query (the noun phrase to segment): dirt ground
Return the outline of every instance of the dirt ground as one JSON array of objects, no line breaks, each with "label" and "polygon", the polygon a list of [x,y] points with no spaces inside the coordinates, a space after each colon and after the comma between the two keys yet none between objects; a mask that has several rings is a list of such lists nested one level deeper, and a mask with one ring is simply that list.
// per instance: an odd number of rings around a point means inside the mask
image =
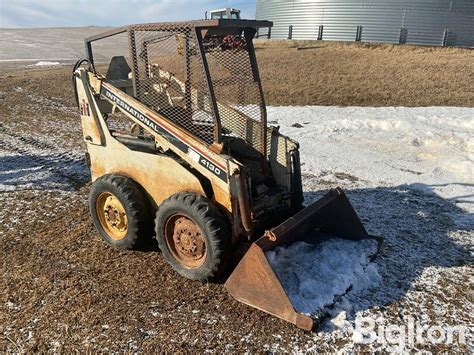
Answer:
[{"label": "dirt ground", "polygon": [[[70,68],[33,69],[5,66],[0,74],[0,180],[5,188],[0,193],[0,244],[2,279],[0,290],[0,350],[13,352],[54,350],[68,352],[74,350],[110,351],[169,350],[257,352],[303,350],[334,351],[343,347],[349,340],[321,338],[233,300],[219,284],[202,284],[180,278],[166,263],[154,244],[146,251],[125,252],[114,250],[101,241],[91,222],[88,211],[89,176],[82,159],[83,146],[78,112],[72,96]],[[378,106],[399,105],[412,106],[439,105],[474,106],[474,54],[471,50],[304,42],[278,45],[261,42],[257,51],[267,102],[271,105],[361,105]],[[455,280],[437,299],[449,298],[457,312],[469,322],[465,300],[473,300],[466,287],[469,282],[468,272]],[[416,301],[396,297],[379,307],[386,317],[397,319],[405,307],[416,314]],[[468,257],[465,251],[449,253],[450,266],[464,266]],[[453,211],[435,200],[429,202],[433,213],[447,215]],[[401,219],[408,203],[416,205],[426,200],[409,191],[412,199],[399,205]],[[310,176],[312,190],[325,190],[331,186]],[[425,350],[449,350],[442,346],[420,345]],[[409,288],[402,279],[398,279],[400,290]],[[400,193],[394,190],[390,196],[401,201]],[[364,218],[376,216],[377,205]],[[36,176],[33,180],[28,177],[33,170]],[[433,247],[443,250],[442,243]]]}]

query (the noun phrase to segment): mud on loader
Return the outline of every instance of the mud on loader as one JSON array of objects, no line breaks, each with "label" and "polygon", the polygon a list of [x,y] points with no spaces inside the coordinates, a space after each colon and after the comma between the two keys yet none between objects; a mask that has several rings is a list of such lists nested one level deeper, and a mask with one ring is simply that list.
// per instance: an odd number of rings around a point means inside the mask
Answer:
[{"label": "mud on loader", "polygon": [[[259,27],[271,27],[272,22],[264,21],[219,19],[172,23],[139,24],[120,28],[85,39],[87,57],[77,62],[73,71],[73,84],[81,118],[84,141],[87,147],[86,160],[90,169],[93,182],[90,193],[90,208],[93,221],[102,238],[116,248],[132,249],[154,234],[164,257],[178,273],[190,279],[204,281],[226,278],[225,287],[237,300],[290,322],[303,329],[312,329],[315,319],[296,311],[265,256],[266,251],[304,239],[316,242],[321,236],[328,235],[355,240],[370,238],[342,190],[332,189],[316,203],[304,208],[298,143],[280,133],[277,127],[268,126],[266,109],[252,40]],[[94,63],[92,45],[95,41],[124,33],[128,35],[129,55],[113,57],[105,75],[99,74]],[[125,120],[125,125],[112,124],[118,116]],[[240,262],[233,263],[237,254]]]}]

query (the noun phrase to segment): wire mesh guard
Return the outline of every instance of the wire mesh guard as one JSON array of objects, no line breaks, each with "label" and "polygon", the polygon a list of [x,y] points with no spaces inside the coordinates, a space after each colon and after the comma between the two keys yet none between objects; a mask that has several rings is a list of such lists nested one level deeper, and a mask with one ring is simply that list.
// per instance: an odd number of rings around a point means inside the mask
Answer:
[{"label": "wire mesh guard", "polygon": [[256,66],[256,62],[252,62],[253,51],[251,37],[242,35],[229,35],[204,38],[206,57],[217,102],[217,106],[222,127],[222,133],[225,138],[233,137],[244,142],[258,152],[264,153],[265,145],[264,141],[265,114],[259,79]]},{"label": "wire mesh guard", "polygon": [[118,56],[123,56],[130,64],[129,52],[128,37],[127,33],[122,33],[109,37],[105,40],[94,42],[93,50],[94,64],[96,70],[98,74],[106,75],[112,59]]},{"label": "wire mesh guard", "polygon": [[[265,145],[264,130],[265,114],[258,76],[256,70],[256,64],[252,61],[253,49],[243,33],[230,35],[220,33],[213,35],[212,31],[206,32],[203,40],[192,23],[158,24],[129,26],[129,32],[136,96],[143,103],[182,127],[208,144],[215,142],[238,141],[264,154]],[[207,80],[207,68],[210,80]]]}]

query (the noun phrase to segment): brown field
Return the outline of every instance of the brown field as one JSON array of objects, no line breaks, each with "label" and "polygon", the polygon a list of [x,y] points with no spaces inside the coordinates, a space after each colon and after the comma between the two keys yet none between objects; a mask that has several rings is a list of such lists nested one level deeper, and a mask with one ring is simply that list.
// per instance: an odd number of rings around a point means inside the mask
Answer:
[{"label": "brown field", "polygon": [[[19,172],[18,184],[0,193],[0,246],[2,281],[0,289],[0,351],[21,352],[90,350],[95,351],[125,351],[168,350],[260,352],[270,349],[290,351],[296,347],[312,346],[315,351],[336,351],[350,340],[337,338],[327,343],[284,322],[234,301],[219,284],[201,284],[178,277],[165,262],[153,244],[148,250],[133,252],[116,251],[105,245],[94,229],[88,213],[89,178],[82,162],[83,146],[78,113],[72,96],[70,68],[44,69],[28,69],[18,66],[3,66],[0,77],[0,178],[9,175],[7,164],[27,170],[33,166],[47,170],[56,185],[39,179],[27,185]],[[259,42],[256,49],[268,105],[317,105],[420,106],[437,105],[474,106],[474,51],[465,49],[303,42]],[[379,307],[386,317],[398,319],[402,307],[416,313],[416,306],[401,298]],[[467,298],[467,276],[437,297]],[[449,350],[442,346],[434,347],[420,346],[428,350]],[[18,154],[15,161],[6,161],[11,154]],[[320,190],[328,189],[327,183],[321,182]],[[452,210],[444,206],[438,208],[447,213]],[[405,206],[401,204],[399,212],[402,217]]]},{"label": "brown field", "polygon": [[359,106],[429,106],[433,105],[456,106],[474,106],[474,51],[469,49],[382,45],[376,44],[335,43],[308,41],[301,42],[281,41],[264,41],[257,44],[261,75],[268,105],[320,105]]},{"label": "brown field", "polygon": [[[474,50],[470,49],[388,45],[306,41],[276,41],[256,40],[257,57],[266,99],[268,105],[326,105],[349,106],[474,106]],[[48,78],[48,95],[54,96],[55,91],[69,90],[69,68],[26,70],[26,76],[33,76],[32,80],[42,80]],[[0,78],[25,75],[25,71],[20,69],[18,63],[8,64],[0,62]],[[11,85],[9,81],[1,85],[5,87]]]}]

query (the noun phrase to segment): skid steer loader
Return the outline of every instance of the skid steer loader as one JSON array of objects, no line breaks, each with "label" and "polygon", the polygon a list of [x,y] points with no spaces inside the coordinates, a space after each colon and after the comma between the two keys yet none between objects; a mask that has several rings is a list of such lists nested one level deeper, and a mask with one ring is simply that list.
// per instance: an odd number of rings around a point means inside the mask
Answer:
[{"label": "skid steer loader", "polygon": [[[218,19],[172,23],[132,24],[85,39],[86,57],[77,62],[73,71],[73,84],[82,122],[83,136],[87,149],[86,160],[91,172],[93,182],[90,193],[90,211],[96,228],[107,243],[118,248],[130,249],[147,242],[147,237],[154,234],[164,257],[179,274],[194,280],[207,281],[226,277],[225,287],[237,300],[293,323],[303,329],[311,329],[315,321],[312,317],[297,312],[265,256],[265,252],[309,237],[314,240],[328,235],[355,240],[370,238],[342,190],[333,188],[320,200],[304,209],[298,143],[280,133],[277,127],[267,126],[266,108],[252,40],[258,28],[272,26],[271,22],[266,21]],[[95,41],[121,34],[128,35],[129,55],[113,57],[105,75],[101,74],[94,63],[92,46]],[[236,256],[240,262],[233,264]]]}]

